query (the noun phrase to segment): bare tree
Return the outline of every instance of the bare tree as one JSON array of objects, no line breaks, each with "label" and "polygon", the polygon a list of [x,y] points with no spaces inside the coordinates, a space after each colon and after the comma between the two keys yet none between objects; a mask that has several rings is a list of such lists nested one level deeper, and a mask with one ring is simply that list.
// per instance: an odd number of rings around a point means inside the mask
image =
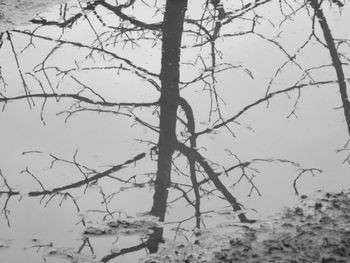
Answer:
[{"label": "bare tree", "polygon": [[[199,149],[198,139],[224,128],[234,139],[235,135],[233,127],[245,113],[282,95],[298,94],[291,112],[288,116],[296,115],[297,105],[303,89],[332,84],[338,84],[348,131],[350,135],[350,106],[347,92],[346,77],[341,59],[349,59],[337,50],[338,43],[333,36],[319,2],[315,0],[305,1],[279,1],[279,11],[282,18],[281,26],[301,12],[308,14],[312,22],[309,37],[291,54],[278,40],[260,32],[258,27],[264,20],[272,24],[269,18],[260,15],[259,10],[273,1],[261,0],[245,3],[227,3],[219,0],[206,0],[190,3],[186,0],[146,1],[129,0],[122,3],[100,0],[96,0],[83,4],[78,1],[77,5],[63,4],[55,19],[39,16],[31,20],[33,27],[29,30],[13,30],[0,35],[0,48],[6,46],[11,51],[23,88],[22,94],[11,94],[6,88],[6,76],[0,73],[0,83],[4,84],[0,92],[0,101],[4,112],[9,103],[25,101],[30,109],[41,106],[41,121],[45,124],[45,105],[52,100],[64,104],[66,100],[70,103],[67,109],[58,113],[66,117],[66,121],[81,113],[91,112],[126,117],[155,134],[158,141],[140,140],[141,143],[149,145],[149,151],[128,157],[123,162],[101,171],[92,168],[77,161],[77,154],[70,159],[59,157],[50,152],[51,168],[57,163],[63,163],[76,168],[82,179],[50,189],[27,166],[22,173],[34,179],[40,189],[28,192],[28,196],[47,198],[46,203],[59,196],[62,202],[67,199],[71,200],[79,212],[79,205],[68,191],[77,188],[86,187],[105,178],[113,179],[132,188],[148,186],[154,187],[153,204],[149,213],[164,222],[168,204],[181,200],[193,207],[194,211],[195,227],[200,228],[203,223],[201,201],[205,197],[217,196],[228,202],[240,221],[246,223],[256,222],[247,217],[242,205],[233,194],[233,187],[244,180],[250,185],[249,194],[261,194],[254,180],[260,163],[281,163],[290,165],[298,170],[293,186],[297,195],[297,180],[306,173],[313,175],[321,170],[317,168],[304,168],[294,161],[262,157],[243,162],[232,150],[225,151],[234,161],[228,168],[207,159]],[[221,96],[217,80],[223,72],[241,70],[250,78],[254,77],[253,72],[243,65],[224,62],[219,42],[252,35],[275,47],[286,57],[286,61],[278,67],[266,88],[265,95],[244,106],[235,113],[224,111],[225,100]],[[145,87],[156,91],[159,97],[151,101],[119,101],[104,95],[103,90],[85,83],[79,72],[100,72],[111,71],[115,74],[132,74],[135,79],[143,81]],[[337,80],[316,80],[311,73],[316,68],[305,68],[298,60],[299,55],[314,39],[329,50]],[[207,126],[200,131],[196,126],[198,122],[193,107],[183,93],[194,86],[200,86],[208,95]],[[41,61],[30,71],[23,70],[21,54],[30,51],[40,40],[51,46]],[[147,159],[156,161],[156,171],[147,175],[145,180],[136,176],[125,177],[119,173],[122,169]],[[163,227],[157,227],[147,241],[123,251],[106,256],[101,262],[107,262],[115,257],[147,247],[151,252],[155,252],[163,234]],[[131,58],[126,55],[143,45],[153,46],[160,54],[160,64],[149,67],[139,59]],[[288,65],[293,65],[302,73],[293,85],[272,91],[274,82]],[[5,196],[6,200],[2,212],[8,220],[8,200],[22,193],[12,186],[6,174],[0,170],[3,185],[0,189],[0,197]],[[66,48],[83,55],[83,63],[71,58],[70,66],[55,64],[51,61],[62,50]],[[113,218],[115,212],[107,206],[118,192],[107,195],[102,188],[100,192],[105,206],[105,215]],[[69,33],[80,25],[91,33],[86,39],[74,39]],[[180,72],[191,67],[198,69],[197,73],[189,79],[183,78]],[[182,54],[189,51],[199,52],[192,64],[186,62]],[[233,171],[239,171],[239,180],[231,180],[232,189],[225,183],[224,174],[229,178]],[[318,19],[326,44],[320,39],[315,30],[315,18]],[[234,21],[245,21],[246,29],[233,32]],[[16,37],[26,38],[26,45],[19,51],[16,45]],[[180,197],[174,200],[168,198],[169,188],[180,192]],[[63,83],[71,80],[78,88],[68,92]],[[152,112],[147,118],[139,117],[138,112]],[[184,180],[179,182],[171,177],[176,173]],[[137,11],[143,9],[152,14],[143,16]],[[187,9],[190,4],[199,7],[197,11]],[[188,167],[178,166],[177,162],[187,163]],[[37,154],[42,152],[30,151],[24,154]],[[46,30],[53,30],[55,34],[48,34]],[[180,226],[186,220],[175,222]],[[130,15],[135,11],[140,17]]]}]

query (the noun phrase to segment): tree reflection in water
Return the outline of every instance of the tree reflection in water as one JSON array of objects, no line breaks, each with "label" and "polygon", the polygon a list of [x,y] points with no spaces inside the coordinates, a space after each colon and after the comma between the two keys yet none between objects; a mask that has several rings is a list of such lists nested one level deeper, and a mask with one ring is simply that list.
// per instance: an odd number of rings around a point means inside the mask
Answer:
[{"label": "tree reflection in water", "polygon": [[[66,121],[81,113],[111,114],[120,118],[129,118],[137,125],[154,133],[152,139],[140,139],[141,143],[149,146],[148,151],[141,151],[125,161],[104,170],[98,170],[78,162],[76,152],[71,160],[49,154],[52,169],[57,163],[75,167],[84,178],[50,188],[46,186],[42,178],[27,167],[21,173],[32,178],[41,189],[28,191],[28,197],[39,197],[47,204],[58,197],[61,205],[65,200],[71,200],[79,213],[81,208],[71,192],[78,188],[84,188],[84,194],[91,185],[97,185],[105,207],[104,218],[114,219],[116,211],[110,210],[109,205],[118,192],[107,193],[99,183],[105,177],[131,188],[150,186],[154,188],[153,203],[149,213],[164,223],[168,204],[181,200],[193,207],[194,216],[177,222],[179,226],[185,221],[194,219],[194,228],[200,229],[204,224],[203,214],[210,212],[202,209],[202,198],[218,197],[227,201],[240,222],[251,223],[256,222],[250,219],[228,185],[235,186],[244,180],[249,184],[249,194],[262,195],[254,181],[257,165],[265,163],[280,163],[289,165],[299,170],[292,185],[298,195],[297,182],[302,175],[322,172],[317,168],[303,168],[296,162],[284,159],[258,158],[243,162],[232,150],[226,149],[231,163],[223,165],[209,161],[199,149],[198,138],[210,135],[221,129],[226,129],[231,138],[235,136],[234,130],[240,117],[247,112],[281,95],[298,93],[289,116],[295,115],[302,90],[312,87],[338,83],[349,133],[350,119],[345,77],[340,60],[345,55],[338,53],[330,29],[317,1],[297,3],[281,3],[277,10],[284,19],[281,24],[300,13],[307,15],[309,3],[320,22],[338,79],[334,80],[316,80],[310,72],[316,67],[305,67],[295,60],[303,48],[319,40],[313,28],[307,41],[301,44],[294,54],[289,54],[279,42],[261,33],[258,26],[265,19],[264,6],[271,4],[269,0],[260,0],[245,4],[219,1],[198,1],[189,3],[185,0],[147,1],[129,0],[121,3],[110,1],[97,0],[84,3],[70,3],[61,5],[58,13],[37,17],[31,20],[33,27],[27,30],[17,29],[1,34],[1,48],[8,50],[14,58],[14,62],[23,90],[22,94],[15,94],[7,86],[5,73],[0,75],[3,87],[0,91],[0,101],[5,112],[10,102],[25,101],[30,109],[40,107],[41,122],[45,124],[46,105],[53,101],[68,107],[59,113],[66,116]],[[280,49],[288,58],[274,73],[262,97],[253,96],[253,102],[245,103],[235,115],[221,97],[219,84],[220,74],[241,69],[248,77],[253,78],[253,73],[242,65],[226,62],[220,49],[221,41],[253,35]],[[145,90],[152,88],[150,99],[132,101],[128,96],[128,88],[119,92],[120,98],[127,97],[123,102],[115,98],[115,90],[108,90],[107,83],[88,84],[81,71],[99,75],[103,71],[110,71],[126,80],[132,76],[145,86]],[[104,256],[100,262],[107,262],[122,255],[143,249],[153,253],[157,251],[159,243],[163,241],[163,227],[156,226],[146,240],[137,245]],[[21,190],[16,190],[5,172],[0,171],[3,185],[0,189],[0,198],[5,198],[2,213],[10,226],[8,203],[12,197],[22,195]],[[295,85],[276,90],[272,90],[275,80],[282,74],[284,68],[291,63],[302,73]],[[122,175],[120,171],[145,160],[156,160],[156,171],[145,175],[142,180],[138,175]],[[39,63],[31,70],[25,70],[20,57],[36,47],[37,42],[45,42]],[[197,110],[192,97],[186,95],[191,88],[204,93],[206,120],[204,126],[196,118]],[[180,196],[169,202],[169,188],[178,191]],[[78,253],[87,245],[94,255],[94,249],[86,236]],[[238,19],[245,30],[232,32]],[[66,54],[67,63],[58,64],[61,53]],[[43,154],[41,151],[30,150],[23,155]],[[161,52],[160,63],[151,57]],[[65,86],[70,81],[76,86],[70,89]],[[140,49],[145,58],[136,57]],[[188,63],[183,54],[187,55],[192,53]],[[238,174],[238,179],[229,178],[234,173]],[[285,8],[292,10],[290,14],[285,13]],[[73,34],[84,35],[82,40]],[[136,88],[131,92],[138,93],[141,89]],[[68,57],[75,51],[77,57]],[[153,49],[144,51],[143,46]],[[172,178],[175,173],[180,180]],[[25,40],[26,44],[15,44]],[[196,129],[199,123],[202,130]]]}]

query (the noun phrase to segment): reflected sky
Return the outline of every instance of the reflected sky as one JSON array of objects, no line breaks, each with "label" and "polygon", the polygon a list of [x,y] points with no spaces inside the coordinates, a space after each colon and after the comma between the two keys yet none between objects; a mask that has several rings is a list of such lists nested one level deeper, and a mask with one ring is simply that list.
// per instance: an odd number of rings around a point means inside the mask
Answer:
[{"label": "reflected sky", "polygon": [[[305,173],[297,182],[299,194],[312,195],[316,190],[337,191],[349,187],[348,164],[342,164],[349,151],[335,152],[346,144],[348,137],[342,109],[337,86],[335,82],[317,86],[310,85],[297,92],[281,93],[270,100],[253,107],[230,125],[231,132],[223,127],[197,138],[198,150],[218,172],[240,162],[259,159],[248,172],[258,189],[250,194],[251,186],[245,178],[239,179],[243,172],[238,169],[221,180],[248,210],[248,214],[257,219],[266,217],[282,207],[292,205],[299,199],[293,188],[293,181],[304,168],[320,168],[323,173]],[[156,172],[156,157],[150,149],[157,143],[158,133],[148,127],[158,126],[158,110],[156,106],[135,108],[131,107],[99,107],[84,104],[84,111],[71,99],[35,99],[35,106],[25,100],[8,102],[0,114],[1,131],[0,168],[11,187],[24,194],[41,188],[36,179],[41,181],[46,189],[50,189],[83,179],[81,172],[73,165],[61,160],[74,161],[97,171],[105,171],[113,165],[122,164],[141,153],[147,153],[147,158],[128,165],[116,175],[126,181],[135,175],[140,182],[148,182]],[[156,75],[160,72],[161,44],[158,32],[124,35],[113,28],[121,24],[112,13],[98,5],[95,13],[89,10],[84,11],[86,17],[79,20],[70,28],[63,30],[54,26],[29,25],[10,32],[11,42],[4,33],[0,55],[1,75],[6,83],[0,81],[1,98],[25,95],[21,76],[21,71],[31,93],[51,92],[77,94],[96,100],[104,99],[109,102],[153,103],[159,99],[159,80]],[[216,40],[217,70],[214,83],[220,96],[219,103],[223,120],[236,114],[244,107],[264,97],[267,91],[274,92],[299,84],[336,80],[328,50],[315,41],[311,41],[303,49],[299,50],[311,34],[312,20],[304,7],[289,19],[281,15],[279,3],[271,3],[256,9],[260,17],[255,29],[258,34],[246,33],[251,29],[254,12],[248,12],[222,28],[221,37]],[[97,224],[105,219],[133,217],[149,212],[152,204],[153,187],[148,185],[142,188],[110,178],[105,178],[86,189],[75,189],[70,192],[79,205],[79,209],[69,200],[43,198],[13,197],[6,206],[6,197],[1,196],[0,203],[5,209],[0,218],[0,243],[10,243],[10,249],[0,249],[0,258],[12,262],[35,262],[52,247],[34,250],[38,238],[40,244],[54,244],[54,248],[79,248],[83,241],[84,226],[80,221],[83,216],[87,224]],[[219,122],[218,111],[210,110],[212,99],[209,92],[211,65],[210,46],[192,46],[200,42],[200,37],[192,32],[197,28],[187,22],[183,36],[181,64],[181,94],[193,108],[197,132],[210,128]],[[184,200],[172,203],[183,194],[173,188],[169,195],[164,234],[167,239],[184,239],[193,237],[194,218],[181,224],[182,234],[174,231],[179,221],[194,216],[193,208]],[[121,235],[116,244],[114,237],[91,237],[97,260],[109,254],[115,245],[120,249],[140,245],[140,236]],[[338,7],[324,5],[324,11],[336,39],[350,38],[345,26],[349,23],[349,6],[343,7],[340,14]],[[128,8],[124,13],[151,24],[161,21],[164,10],[162,0],[155,8],[152,0],[148,7],[141,1],[136,1],[134,8]],[[173,181],[181,184],[189,184],[187,161],[176,153],[174,159]],[[227,202],[213,196],[202,201],[202,211],[217,211],[227,209]],[[187,19],[199,19],[203,13],[203,1],[189,1]],[[211,228],[228,219],[214,213],[203,214],[207,227]],[[146,254],[144,247],[139,252],[116,258],[114,262],[132,262]],[[62,6],[38,18],[62,21]],[[72,1],[65,7],[66,17],[82,11],[79,3]],[[177,137],[183,142],[189,137],[179,120]],[[289,59],[276,43],[280,44],[289,55],[298,52],[296,59],[277,71]],[[89,47],[101,48],[98,41],[104,42],[103,49],[117,55],[103,54],[95,50],[89,55]],[[108,215],[103,197],[117,193],[108,204],[108,211],[113,211],[113,217]],[[226,12],[234,12],[241,7],[223,1]],[[188,84],[202,72],[208,78]],[[47,257],[47,262],[63,262],[63,258]],[[350,53],[345,43],[339,49],[345,56]],[[31,37],[26,33],[35,30],[35,34],[46,38]],[[299,163],[299,168],[282,160],[288,160]],[[22,171],[27,168],[34,174],[35,178]],[[6,185],[0,180],[0,191],[6,189]],[[344,71],[348,79],[348,66],[344,63]],[[316,26],[316,34],[322,36],[320,29]],[[57,46],[57,39],[67,42]],[[22,71],[17,70],[16,56]],[[60,160],[52,166],[54,156]],[[302,77],[309,68],[309,77]],[[140,124],[139,118],[150,126]],[[92,256],[88,248],[84,248],[86,253]],[[273,157],[278,161],[265,161]],[[184,119],[183,111],[177,114]],[[125,21],[125,29],[131,26]],[[83,46],[75,46],[79,41]]]}]

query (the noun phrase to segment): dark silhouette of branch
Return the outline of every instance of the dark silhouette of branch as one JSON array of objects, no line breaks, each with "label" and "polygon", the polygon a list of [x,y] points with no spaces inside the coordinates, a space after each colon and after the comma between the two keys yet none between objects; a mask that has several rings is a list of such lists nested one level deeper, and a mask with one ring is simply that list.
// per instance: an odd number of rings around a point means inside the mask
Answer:
[{"label": "dark silhouette of branch", "polygon": [[26,80],[25,80],[23,72],[22,72],[18,57],[16,52],[15,49],[10,32],[7,32],[7,37],[11,45],[11,49],[13,53],[16,63],[19,74],[21,78],[24,91],[27,96],[26,100],[28,101],[29,108],[31,108],[33,103],[33,107],[34,105],[34,101],[29,97],[30,93]]},{"label": "dark silhouette of branch", "polygon": [[288,60],[281,65],[276,71],[273,78],[271,79],[269,83],[266,91],[266,95],[269,93],[273,82],[277,76],[281,73],[284,68],[291,63],[297,66],[297,68],[303,72],[304,76],[304,77],[308,77],[312,83],[316,82],[313,78],[309,73],[309,71],[303,68],[296,60],[297,56],[307,45],[310,41],[312,37],[312,33],[310,35],[306,41],[298,48],[294,54],[289,54],[281,44],[277,41],[273,39],[270,39],[261,34],[255,32],[255,35],[263,39],[277,47],[288,59]]},{"label": "dark silhouette of branch", "polygon": [[5,194],[9,196],[15,195],[19,195],[19,192],[18,191],[14,191],[12,187],[11,187],[7,181],[6,177],[5,176],[2,172],[0,168],[0,177],[1,177],[3,181],[5,186],[8,189],[5,191],[0,191],[0,197],[3,194]]},{"label": "dark silhouette of branch", "polygon": [[71,28],[76,21],[84,15],[81,13],[79,13],[61,22],[57,21],[50,21],[46,19],[42,18],[41,19],[37,18],[31,19],[30,21],[31,23],[40,25],[45,26],[56,26],[62,28]]},{"label": "dark silhouette of branch", "polygon": [[33,179],[34,177],[34,179],[40,186],[43,191],[47,191],[46,190],[41,181],[30,171],[28,167],[26,167],[26,169],[22,171],[21,172],[21,173],[25,173],[29,174]]},{"label": "dark silhouette of branch", "polygon": [[[195,196],[195,205],[194,203],[196,222],[196,227],[200,229],[200,219],[201,215],[200,208],[200,199],[201,199],[199,191],[199,185],[197,179],[196,173],[195,160],[191,158],[188,158],[190,170],[190,176]],[[195,136],[193,136],[195,133],[195,121],[193,111],[191,106],[190,105],[184,98],[180,97],[179,100],[179,104],[184,111],[186,115],[187,121],[187,125],[186,125],[188,130],[191,135],[190,140],[190,146],[192,149],[196,149],[197,145]]]},{"label": "dark silhouette of branch", "polygon": [[313,176],[315,176],[315,172],[322,173],[322,170],[321,170],[317,168],[309,168],[307,169],[300,169],[300,172],[296,178],[294,179],[293,183],[293,187],[295,191],[295,194],[298,195],[299,195],[299,192],[297,188],[297,182],[301,176],[305,174],[305,173],[309,173]]},{"label": "dark silhouette of branch", "polygon": [[235,19],[241,17],[248,12],[251,11],[255,10],[256,8],[265,4],[271,2],[271,0],[256,0],[258,1],[253,1],[250,3],[244,4],[239,10],[235,10],[231,12],[228,12],[227,11],[225,20],[221,23],[224,25],[227,24],[231,22]]},{"label": "dark silhouette of branch", "polygon": [[344,152],[348,152],[347,156],[346,157],[343,161],[343,163],[348,163],[350,166],[350,138],[346,143],[341,149],[337,149],[336,151],[337,153]]},{"label": "dark silhouette of branch", "polygon": [[[249,110],[262,103],[266,102],[272,98],[278,95],[287,93],[294,90],[298,90],[309,87],[324,85],[337,83],[337,81],[319,81],[321,82],[310,83],[306,83],[292,86],[285,89],[273,92],[271,92],[264,97],[259,99],[252,103],[251,103],[244,107],[236,114],[222,122],[204,130],[196,133],[195,136],[198,136],[209,133],[216,129],[218,129],[226,125],[231,122],[234,122],[238,118]],[[347,81],[350,81],[350,79],[347,79]]]},{"label": "dark silhouette of branch", "polygon": [[[66,20],[67,5],[64,5],[64,13],[63,17],[64,21],[53,21],[42,18],[34,18],[30,20],[31,23],[43,26],[55,26],[63,29],[72,27],[74,23],[76,23],[80,18],[84,16],[84,13],[78,13],[74,15],[67,19]],[[89,1],[82,11],[87,10],[93,10],[97,7],[96,1]]]},{"label": "dark silhouette of branch", "polygon": [[132,252],[138,251],[142,249],[147,248],[149,252],[150,253],[154,253],[158,251],[158,249],[159,243],[164,242],[163,239],[163,228],[161,227],[154,227],[153,232],[149,237],[146,242],[142,242],[138,245],[122,249],[118,252],[116,253],[112,253],[103,257],[99,262],[106,263],[115,258]]},{"label": "dark silhouette of branch", "polygon": [[323,33],[325,41],[326,41],[335,71],[336,71],[341,99],[343,106],[344,114],[347,125],[348,132],[350,137],[350,102],[348,97],[347,88],[346,82],[342,65],[336,46],[333,36],[330,29],[326,18],[321,7],[322,1],[320,2],[317,0],[307,0],[310,4],[314,11]]},{"label": "dark silhouette of branch", "polygon": [[79,249],[78,249],[77,253],[81,253],[81,251],[85,248],[83,247],[88,247],[90,250],[92,254],[94,254],[94,250],[92,246],[88,237],[85,237],[83,240],[83,242]]},{"label": "dark silhouette of branch", "polygon": [[104,100],[102,101],[98,101],[91,99],[87,97],[76,94],[62,94],[38,93],[40,94],[19,95],[21,96],[11,97],[4,97],[0,98],[0,102],[4,102],[5,103],[18,100],[39,98],[46,99],[52,98],[59,99],[72,99],[89,104],[94,105],[108,107],[120,107],[124,106],[137,107],[143,107],[154,106],[158,104],[158,100],[157,102],[142,103],[124,102],[117,103],[119,102],[109,102]]},{"label": "dark silhouette of branch", "polygon": [[116,253],[112,253],[103,257],[100,261],[100,262],[105,263],[109,262],[111,260],[120,256],[126,255],[126,254],[138,251],[147,247],[147,243],[141,243],[138,245],[126,248],[121,249],[120,251]]},{"label": "dark silhouette of branch", "polygon": [[110,56],[113,58],[120,60],[128,65],[133,68],[149,75],[155,77],[159,77],[159,74],[154,73],[140,66],[135,65],[132,61],[126,58],[121,57],[114,53],[105,49],[97,47],[95,47],[77,42],[66,40],[51,38],[53,37],[39,35],[32,32],[30,32],[19,30],[12,30],[12,32],[14,32],[30,36],[49,41],[55,42],[62,45],[69,45],[74,46],[80,48],[85,48],[92,51],[97,51]]},{"label": "dark silhouette of branch", "polygon": [[55,26],[61,28],[71,28],[79,19],[83,17],[87,17],[84,11],[90,11],[90,10],[94,12],[98,19],[102,19],[95,13],[96,6],[101,6],[112,12],[117,16],[123,21],[126,21],[137,27],[144,29],[153,30],[161,30],[162,24],[160,23],[149,24],[127,15],[122,12],[122,8],[123,9],[130,7],[134,4],[135,0],[129,2],[129,3],[117,5],[115,6],[110,4],[103,0],[94,0],[96,1],[91,1],[86,4],[86,6],[83,6],[80,4],[82,12],[80,12],[63,21],[53,21],[42,18],[35,18],[29,21],[32,23],[37,24],[43,26]]},{"label": "dark silhouette of branch", "polygon": [[251,170],[256,173],[260,173],[259,172],[256,168],[249,167],[254,163],[255,160],[250,161],[246,162],[241,162],[237,155],[234,154],[228,150],[227,150],[230,154],[230,155],[235,157],[235,158],[238,162],[238,164],[230,167],[231,168],[225,169],[225,173],[228,177],[230,171],[234,170],[237,168],[241,170],[241,174],[237,181],[232,185],[233,188],[240,183],[243,178],[247,180],[250,185],[250,190],[248,194],[250,197],[254,190],[259,196],[263,196],[262,195],[253,180],[255,177],[254,173],[249,176],[247,170]]},{"label": "dark silhouette of branch", "polygon": [[[100,179],[104,177],[106,177],[120,170],[126,166],[127,165],[143,159],[146,155],[145,153],[140,153],[142,154],[139,154],[133,158],[124,162],[124,163],[114,166],[104,172],[98,173],[88,178],[84,178],[84,179],[79,181],[49,190],[36,191],[32,191],[28,193],[28,196],[34,197],[36,196],[53,195],[60,192],[83,186]],[[16,192],[12,191],[12,190],[7,183],[5,177],[1,174],[0,174],[6,183],[5,183],[8,189],[8,191],[0,191],[0,194],[15,195],[19,195],[20,193],[21,192]]]},{"label": "dark silhouette of branch", "polygon": [[15,191],[14,192],[7,181],[6,177],[5,177],[0,168],[0,176],[2,179],[6,188],[7,188],[7,191],[0,191],[0,198],[3,194],[8,196],[6,198],[6,199],[0,213],[0,215],[3,214],[7,223],[8,227],[10,227],[10,221],[9,217],[10,211],[7,207],[11,197],[19,194],[19,192]]},{"label": "dark silhouette of branch", "polygon": [[[189,147],[182,143],[178,142],[176,145],[176,149],[188,158],[194,159],[195,161],[199,163],[215,186],[217,190],[219,190],[225,198],[230,204],[236,213],[242,210],[242,206],[241,205],[237,200],[228,190],[219,178],[219,174],[214,171],[210,166],[203,156],[197,151]],[[238,214],[238,216],[241,222],[252,223],[250,222],[255,222],[254,220],[250,220],[246,217],[244,213],[243,212]]]},{"label": "dark silhouette of branch", "polygon": [[98,0],[100,1],[96,1],[96,3],[102,6],[111,11],[124,21],[126,21],[130,22],[134,26],[142,28],[142,29],[155,30],[157,31],[162,29],[162,23],[158,23],[150,24],[143,22],[135,18],[129,16],[123,13],[121,10],[127,6],[118,5],[120,6],[114,6],[102,0]]}]

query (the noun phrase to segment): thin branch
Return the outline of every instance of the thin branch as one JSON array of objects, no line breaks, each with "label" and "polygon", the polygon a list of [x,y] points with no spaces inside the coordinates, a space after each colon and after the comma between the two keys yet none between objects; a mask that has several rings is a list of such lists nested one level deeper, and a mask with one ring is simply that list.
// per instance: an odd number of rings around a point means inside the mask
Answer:
[{"label": "thin branch", "polygon": [[131,67],[142,72],[154,77],[159,77],[159,74],[154,73],[140,66],[135,65],[132,61],[126,58],[124,58],[110,51],[97,47],[93,47],[90,45],[86,45],[79,42],[77,42],[66,40],[56,39],[48,36],[44,36],[40,35],[30,32],[18,30],[12,30],[12,32],[14,32],[30,36],[49,41],[55,42],[62,45],[71,45],[80,48],[84,48],[88,49],[92,51],[98,51],[102,53],[110,56],[114,58],[122,61],[129,65]]},{"label": "thin branch", "polygon": [[[249,110],[262,103],[267,101],[276,96],[282,94],[295,90],[299,90],[308,87],[331,84],[337,83],[337,81],[319,81],[321,82],[310,83],[306,83],[292,86],[288,88],[281,90],[273,92],[271,92],[264,97],[259,99],[252,103],[246,106],[236,114],[231,117],[228,119],[218,124],[213,126],[212,128],[208,128],[202,131],[196,133],[195,136],[198,136],[209,133],[216,129],[218,129],[226,125],[231,122],[233,122],[238,118]],[[350,79],[347,79],[347,81],[350,81]]]},{"label": "thin branch", "polygon": [[297,188],[297,182],[302,175],[304,175],[304,174],[309,172],[312,176],[315,176],[315,172],[322,173],[322,170],[321,170],[317,168],[309,168],[307,169],[300,169],[300,173],[298,175],[294,180],[293,183],[293,187],[295,191],[295,194],[298,195],[299,195],[299,192]]},{"label": "thin branch", "polygon": [[[55,188],[51,190],[36,191],[32,191],[28,193],[28,196],[34,197],[37,196],[49,195],[54,196],[54,195],[63,191],[68,190],[75,188],[77,188],[90,183],[92,182],[100,179],[118,171],[125,167],[125,166],[140,160],[144,158],[146,155],[146,153],[141,153],[129,160],[128,160],[121,164],[114,166],[107,170],[103,172],[95,174],[95,175],[88,178],[83,178],[85,179],[70,184]],[[0,191],[0,194],[17,195],[21,194],[19,193],[21,192],[14,192],[8,185],[4,176],[0,173],[0,174],[6,183],[5,183],[8,189],[8,191]]]},{"label": "thin branch", "polygon": [[[210,179],[214,184],[217,189],[218,190],[222,193],[225,198],[231,205],[235,212],[243,210],[241,205],[234,196],[230,193],[226,187],[221,181],[219,178],[219,174],[215,172],[214,171],[210,166],[204,157],[198,152],[182,143],[178,142],[175,146],[176,150],[177,150],[187,157],[193,159],[201,165]],[[238,216],[241,222],[252,223],[250,222],[255,222],[254,220],[250,220],[246,217],[244,212],[240,212]]]}]

